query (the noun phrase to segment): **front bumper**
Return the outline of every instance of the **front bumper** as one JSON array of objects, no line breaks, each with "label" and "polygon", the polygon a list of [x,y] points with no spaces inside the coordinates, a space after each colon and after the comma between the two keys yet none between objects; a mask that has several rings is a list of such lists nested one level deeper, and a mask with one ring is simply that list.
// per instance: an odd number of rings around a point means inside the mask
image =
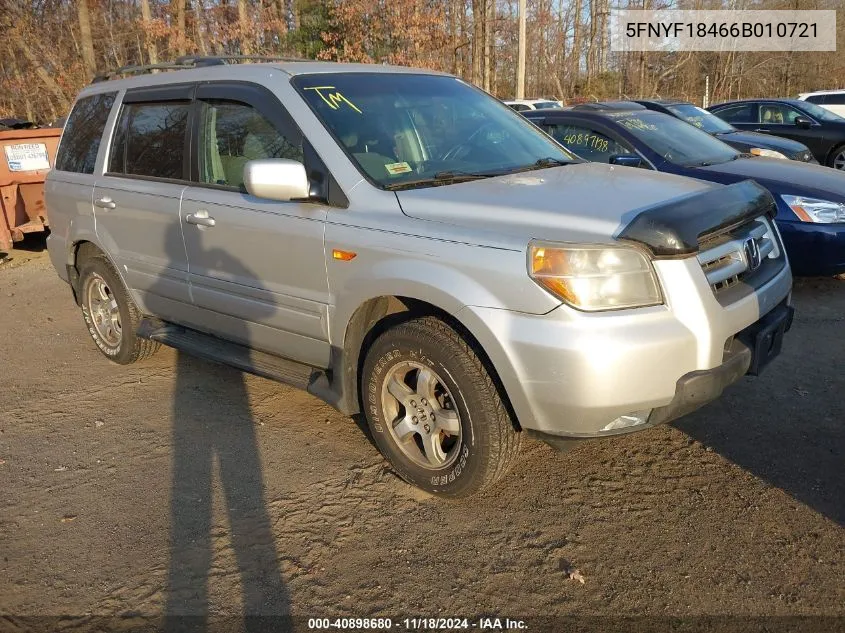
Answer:
[{"label": "front bumper", "polygon": [[[575,438],[597,437],[635,431],[673,419],[717,397],[726,386],[746,373],[745,352],[732,352],[733,345],[780,307],[787,308],[792,279],[787,265],[764,286],[727,306],[721,305],[707,284],[694,258],[661,261],[658,270],[666,295],[666,305],[609,313],[587,314],[562,306],[545,315],[531,315],[490,308],[466,307],[457,316],[476,337],[497,371],[522,428],[558,437]],[[651,411],[647,422],[621,429],[609,425],[622,416]]]},{"label": "front bumper", "polygon": [[776,221],[794,273],[803,276],[830,276],[845,273],[845,223],[826,224],[805,222]]}]

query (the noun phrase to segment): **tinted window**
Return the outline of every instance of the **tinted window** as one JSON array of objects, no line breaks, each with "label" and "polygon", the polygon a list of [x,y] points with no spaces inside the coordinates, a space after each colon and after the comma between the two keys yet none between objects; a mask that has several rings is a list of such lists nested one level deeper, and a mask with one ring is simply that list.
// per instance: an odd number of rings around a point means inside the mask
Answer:
[{"label": "tinted window", "polygon": [[383,187],[412,186],[434,186],[437,174],[457,171],[484,176],[492,176],[524,169],[547,168],[557,161],[571,160],[571,156],[524,118],[485,93],[454,77],[404,73],[322,73],[296,76],[293,80],[294,85],[326,127],[362,171],[375,183]]},{"label": "tinted window", "polygon": [[707,133],[672,116],[659,113],[635,114],[627,113],[613,117],[615,122],[669,162],[686,166],[723,163],[738,157],[739,153],[728,145]]},{"label": "tinted window", "polygon": [[566,124],[554,124],[543,127],[547,132],[567,148],[579,156],[593,162],[609,162],[609,158],[614,155],[633,153],[631,149],[598,131],[584,127]]},{"label": "tinted window", "polygon": [[112,146],[108,172],[172,179],[183,179],[184,147],[188,116],[190,105],[186,102],[166,102],[164,103],[138,103],[124,104]]},{"label": "tinted window", "polygon": [[94,172],[95,164],[101,140],[109,113],[114,102],[116,93],[111,92],[80,99],[74,107],[64,127],[64,134],[59,148],[55,166],[57,170],[90,174]]},{"label": "tinted window", "polygon": [[840,93],[835,93],[826,95],[826,100],[823,102],[827,105],[845,105],[845,92]]},{"label": "tinted window", "polygon": [[237,102],[209,100],[202,102],[199,138],[200,182],[241,188],[243,184],[243,169],[246,162],[257,159],[282,158],[304,162],[301,143],[293,144],[262,115],[249,105]]},{"label": "tinted window", "polygon": [[547,102],[538,102],[534,104],[535,109],[558,108],[562,107],[556,102],[551,101]]},{"label": "tinted window", "polygon": [[825,103],[827,95],[811,95],[806,98],[806,101],[811,103],[820,104]]},{"label": "tinted window", "polygon": [[730,123],[748,123],[757,122],[752,120],[753,116],[753,104],[748,103],[725,107],[714,111],[718,117]]}]

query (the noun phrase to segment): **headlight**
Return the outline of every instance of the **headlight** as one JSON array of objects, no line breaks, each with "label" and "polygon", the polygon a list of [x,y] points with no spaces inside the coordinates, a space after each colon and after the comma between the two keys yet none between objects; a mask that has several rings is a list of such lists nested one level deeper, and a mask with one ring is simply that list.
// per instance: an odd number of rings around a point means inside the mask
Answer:
[{"label": "headlight", "polygon": [[823,200],[798,196],[786,195],[780,196],[784,201],[792,210],[798,218],[806,222],[823,223],[834,223],[845,222],[845,204]]},{"label": "headlight", "polygon": [[532,279],[552,294],[576,308],[587,311],[612,310],[662,304],[662,299],[658,283],[650,262],[646,256],[638,250],[629,247],[573,246],[551,243],[533,242],[529,245],[528,258],[529,273]]},{"label": "headlight", "polygon": [[773,158],[784,159],[788,159],[788,157],[782,153],[774,150],[761,148],[752,148],[748,151],[753,155]]}]

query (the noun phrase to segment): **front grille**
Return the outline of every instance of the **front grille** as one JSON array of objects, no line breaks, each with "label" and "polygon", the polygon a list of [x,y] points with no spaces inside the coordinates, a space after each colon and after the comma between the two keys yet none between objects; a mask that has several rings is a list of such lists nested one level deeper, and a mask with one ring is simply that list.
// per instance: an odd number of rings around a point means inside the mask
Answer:
[{"label": "front grille", "polygon": [[763,216],[738,228],[711,238],[701,245],[697,258],[709,284],[717,296],[742,283],[755,289],[771,279],[785,264],[782,247],[771,220]]}]

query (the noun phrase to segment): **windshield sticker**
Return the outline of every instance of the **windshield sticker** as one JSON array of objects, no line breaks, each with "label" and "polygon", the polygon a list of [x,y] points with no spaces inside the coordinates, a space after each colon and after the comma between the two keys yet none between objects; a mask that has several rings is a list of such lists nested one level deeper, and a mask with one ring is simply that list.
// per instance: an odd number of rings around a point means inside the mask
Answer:
[{"label": "windshield sticker", "polygon": [[701,129],[703,126],[703,116],[689,116],[684,117],[685,121]]},{"label": "windshield sticker", "polygon": [[[362,115],[362,111],[333,86],[320,86],[318,87],[307,87],[303,90],[314,90],[326,104],[333,110],[338,110],[341,104],[346,104],[352,109]],[[322,91],[335,91],[325,93]]]},{"label": "windshield sticker", "polygon": [[394,163],[386,164],[385,167],[390,175],[397,175],[411,172],[412,170],[411,166],[406,162],[398,162]]},{"label": "windshield sticker", "polygon": [[600,152],[607,152],[608,148],[608,140],[595,134],[571,133],[563,136],[563,141],[565,145],[596,149]]},{"label": "windshield sticker", "polygon": [[653,131],[658,129],[656,125],[648,123],[639,118],[625,118],[618,121],[619,124],[628,129],[635,130]]}]

